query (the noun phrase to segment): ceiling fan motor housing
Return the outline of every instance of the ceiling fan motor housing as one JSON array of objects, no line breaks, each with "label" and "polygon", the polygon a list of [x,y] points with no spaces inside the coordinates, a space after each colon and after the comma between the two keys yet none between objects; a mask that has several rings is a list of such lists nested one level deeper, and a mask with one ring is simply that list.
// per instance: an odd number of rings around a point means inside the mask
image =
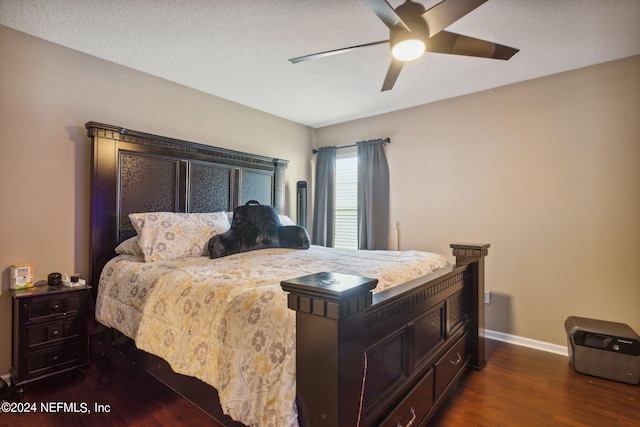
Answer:
[{"label": "ceiling fan motor housing", "polygon": [[396,14],[405,22],[413,20],[421,16],[426,10],[422,4],[408,0],[406,1],[395,9]]}]

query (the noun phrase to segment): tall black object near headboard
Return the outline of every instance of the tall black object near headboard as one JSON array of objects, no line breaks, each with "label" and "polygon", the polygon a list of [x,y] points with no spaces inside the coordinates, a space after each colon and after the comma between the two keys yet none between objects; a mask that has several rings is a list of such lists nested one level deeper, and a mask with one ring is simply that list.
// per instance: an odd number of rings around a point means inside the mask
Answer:
[{"label": "tall black object near headboard", "polygon": [[263,204],[273,205],[279,213],[284,214],[285,194],[284,172],[288,164],[287,160],[265,157],[164,137],[88,121],[86,127],[93,143],[90,250],[91,261],[89,282],[97,289],[99,275],[106,262],[115,255],[114,250],[118,243],[135,234],[127,215],[134,212],[205,212],[230,211],[250,200],[257,200]]},{"label": "tall black object near headboard", "polygon": [[308,228],[307,224],[308,212],[307,205],[308,201],[307,192],[307,181],[298,181],[296,187],[297,191],[296,192],[297,201],[296,203],[297,209],[297,213],[296,218],[297,224],[305,228]]}]

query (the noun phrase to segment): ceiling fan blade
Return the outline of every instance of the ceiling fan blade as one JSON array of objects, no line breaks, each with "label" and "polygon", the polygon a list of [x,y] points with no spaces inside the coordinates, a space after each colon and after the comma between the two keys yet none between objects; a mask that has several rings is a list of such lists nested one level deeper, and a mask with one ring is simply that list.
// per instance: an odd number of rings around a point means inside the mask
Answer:
[{"label": "ceiling fan blade", "polygon": [[520,50],[518,49],[499,44],[445,31],[442,31],[429,39],[427,48],[427,52],[471,56],[505,60],[509,59]]},{"label": "ceiling fan blade", "polygon": [[488,0],[444,0],[431,8],[422,14],[423,19],[427,22],[429,29],[429,36],[432,37],[479,6],[486,2]]},{"label": "ceiling fan blade", "polygon": [[289,59],[290,62],[294,64],[305,61],[318,58],[344,53],[360,48],[372,46],[387,43],[390,41],[388,40],[384,40],[382,41],[374,42],[366,44],[349,47],[322,52],[299,57]]},{"label": "ceiling fan blade", "polygon": [[409,27],[405,24],[395,11],[389,4],[386,0],[365,0],[365,2],[370,9],[376,14],[389,29],[391,29],[399,25],[403,27],[405,30],[410,31]]},{"label": "ceiling fan blade", "polygon": [[393,59],[387,72],[381,91],[386,91],[392,89],[402,69],[404,62]]}]

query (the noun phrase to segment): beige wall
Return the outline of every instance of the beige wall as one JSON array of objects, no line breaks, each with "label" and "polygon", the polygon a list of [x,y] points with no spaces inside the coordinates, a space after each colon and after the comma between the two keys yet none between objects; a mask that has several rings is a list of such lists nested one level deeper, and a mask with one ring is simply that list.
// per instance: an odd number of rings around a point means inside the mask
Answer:
[{"label": "beige wall", "polygon": [[86,274],[88,269],[88,250],[90,163],[90,142],[86,135],[85,122],[94,121],[126,127],[141,131],[269,156],[282,156],[290,161],[286,176],[288,214],[295,216],[295,181],[308,179],[313,129],[272,116],[46,42],[0,26],[0,271],[2,275],[0,302],[0,375],[8,372],[10,364],[11,312],[7,267],[13,263],[32,262],[38,280],[45,279],[49,272],[57,271]]},{"label": "beige wall", "polygon": [[[640,280],[638,276],[638,246],[640,242],[640,56],[617,61],[401,111],[318,129],[315,146],[350,144],[359,140],[390,136],[393,143],[386,148],[391,174],[391,221],[399,221],[401,249],[424,249],[451,255],[449,243],[459,241],[486,242],[491,244],[487,265],[487,288],[492,291],[492,303],[486,306],[487,329],[562,345],[567,344],[563,323],[569,314],[623,322],[640,332]],[[392,232],[391,247],[395,249],[395,236]]]}]

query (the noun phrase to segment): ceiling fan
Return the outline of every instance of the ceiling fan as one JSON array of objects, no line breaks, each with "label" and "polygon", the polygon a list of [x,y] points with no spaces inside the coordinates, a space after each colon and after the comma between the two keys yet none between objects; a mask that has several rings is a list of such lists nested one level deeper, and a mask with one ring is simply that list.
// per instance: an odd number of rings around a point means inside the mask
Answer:
[{"label": "ceiling fan", "polygon": [[392,58],[381,91],[392,90],[405,62],[419,58],[423,53],[428,52],[470,56],[507,60],[520,50],[518,49],[446,31],[444,29],[488,0],[445,0],[426,10],[422,4],[409,0],[394,9],[386,0],[364,0],[367,5],[390,30],[390,39],[356,46],[327,51],[289,59],[294,64],[312,59],[348,52],[359,48],[390,43]]}]

